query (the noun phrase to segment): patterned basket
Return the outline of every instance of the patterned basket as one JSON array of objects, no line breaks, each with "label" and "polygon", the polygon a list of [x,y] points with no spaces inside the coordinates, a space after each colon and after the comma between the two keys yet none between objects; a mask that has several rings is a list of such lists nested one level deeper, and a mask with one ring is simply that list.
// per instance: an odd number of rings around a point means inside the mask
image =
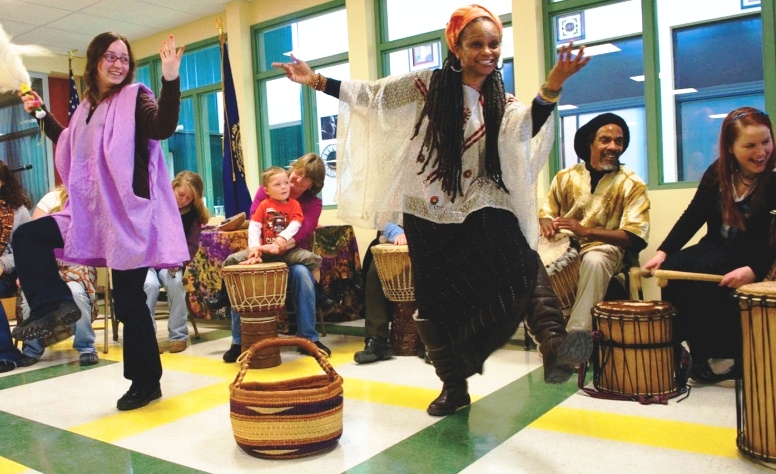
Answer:
[{"label": "patterned basket", "polygon": [[[241,358],[241,367],[236,379],[230,386],[230,416],[236,443],[250,455],[270,459],[290,459],[312,455],[334,448],[342,434],[343,380],[335,371],[325,357],[312,342],[302,338],[269,338],[256,342]],[[253,355],[265,348],[291,345],[301,347],[313,355],[326,374],[275,382],[242,382]]]}]

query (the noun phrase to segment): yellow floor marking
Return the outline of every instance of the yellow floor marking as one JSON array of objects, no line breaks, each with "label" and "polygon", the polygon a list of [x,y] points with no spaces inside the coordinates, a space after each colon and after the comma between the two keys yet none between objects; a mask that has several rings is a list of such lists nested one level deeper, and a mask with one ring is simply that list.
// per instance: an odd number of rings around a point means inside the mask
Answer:
[{"label": "yellow floor marking", "polygon": [[724,457],[738,457],[736,444],[736,429],[643,417],[608,413],[562,407],[556,407],[532,423],[529,427],[553,431],[670,449]]},{"label": "yellow floor marking", "polygon": [[[438,396],[441,390],[441,381],[439,389],[430,389],[357,379],[349,378],[345,381],[344,390],[346,399],[352,399],[370,402],[425,410],[430,402]],[[471,395],[472,401],[480,400],[481,396]]]},{"label": "yellow floor marking", "polygon": [[216,384],[188,392],[175,397],[163,398],[137,410],[122,412],[70,428],[71,432],[109,443],[170,423],[228,402],[229,398],[228,384],[225,380],[224,384]]},{"label": "yellow floor marking", "polygon": [[0,457],[0,471],[4,474],[20,474],[25,472],[29,472],[30,468],[5,458]]}]

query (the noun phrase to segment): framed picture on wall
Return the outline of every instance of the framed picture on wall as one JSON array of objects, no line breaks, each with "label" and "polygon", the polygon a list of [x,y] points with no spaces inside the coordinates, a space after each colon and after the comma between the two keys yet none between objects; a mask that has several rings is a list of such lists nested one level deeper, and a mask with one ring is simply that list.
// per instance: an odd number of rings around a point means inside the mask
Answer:
[{"label": "framed picture on wall", "polygon": [[411,48],[410,53],[410,70],[415,71],[425,69],[432,69],[440,67],[439,54],[435,45],[430,43]]}]

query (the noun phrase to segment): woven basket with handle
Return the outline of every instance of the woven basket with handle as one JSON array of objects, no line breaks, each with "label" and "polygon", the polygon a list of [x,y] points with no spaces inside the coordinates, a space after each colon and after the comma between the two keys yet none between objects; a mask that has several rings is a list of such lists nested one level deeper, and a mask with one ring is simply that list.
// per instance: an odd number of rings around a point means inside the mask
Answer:
[{"label": "woven basket with handle", "polygon": [[[236,443],[249,454],[258,457],[274,459],[292,459],[319,453],[334,448],[342,434],[343,381],[314,343],[302,338],[268,338],[255,343],[241,357],[241,366],[235,380],[230,386],[230,416]],[[253,355],[268,347],[294,346],[303,348],[315,357],[325,374],[274,382],[244,382]]]}]

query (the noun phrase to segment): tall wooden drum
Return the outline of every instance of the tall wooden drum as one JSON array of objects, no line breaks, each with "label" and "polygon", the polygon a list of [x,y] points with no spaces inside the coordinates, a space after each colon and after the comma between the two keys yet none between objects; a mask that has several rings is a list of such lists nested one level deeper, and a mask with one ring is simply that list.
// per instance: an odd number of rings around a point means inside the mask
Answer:
[{"label": "tall wooden drum", "polygon": [[595,305],[592,310],[593,327],[599,334],[593,359],[594,365],[594,385],[600,392],[621,395],[632,395],[643,396],[666,395],[675,391],[676,380],[674,350],[671,321],[676,313],[674,308],[669,302],[655,301],[605,301]]},{"label": "tall wooden drum", "polygon": [[734,296],[739,300],[742,331],[742,379],[736,381],[737,423],[737,446],[742,453],[753,458],[776,464],[776,280],[743,285],[734,292]]},{"label": "tall wooden drum", "polygon": [[414,321],[412,317],[417,308],[415,301],[411,264],[407,245],[379,244],[371,247],[376,269],[385,294],[387,299],[394,303],[390,333],[390,342],[395,354],[401,356],[417,355],[420,341]]},{"label": "tall wooden drum", "polygon": [[[288,269],[285,263],[274,262],[249,265],[234,265],[223,267],[222,274],[232,307],[240,315],[242,336],[241,347],[243,352],[260,340],[277,336],[277,321],[278,313],[284,310],[288,277]],[[281,362],[279,347],[275,346],[264,349],[253,357],[250,363],[250,368],[266,368],[278,366]]]}]

